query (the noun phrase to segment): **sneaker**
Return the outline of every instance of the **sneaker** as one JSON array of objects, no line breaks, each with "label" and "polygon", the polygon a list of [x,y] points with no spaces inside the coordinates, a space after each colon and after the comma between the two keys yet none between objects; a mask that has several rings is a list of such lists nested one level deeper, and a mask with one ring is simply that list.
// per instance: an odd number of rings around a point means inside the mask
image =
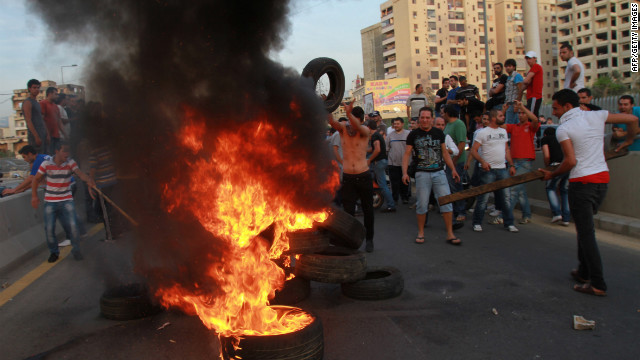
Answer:
[{"label": "sneaker", "polygon": [[505,223],[504,222],[503,218],[499,217],[495,217],[489,221],[489,224],[496,225],[501,224]]},{"label": "sneaker", "polygon": [[499,210],[493,209],[495,210],[492,210],[489,214],[489,216],[496,217],[498,217],[503,213]]},{"label": "sneaker", "polygon": [[493,204],[489,204],[486,209],[489,210],[493,211],[494,209],[495,211],[495,205]]},{"label": "sneaker", "polygon": [[568,222],[563,221],[562,223],[561,221],[561,225],[567,227],[571,224]]},{"label": "sneaker", "polygon": [[511,226],[507,226],[509,227],[507,228],[509,232],[515,233],[519,232],[519,228],[518,230],[514,225],[509,225]]},{"label": "sneaker", "polygon": [[58,254],[52,253],[51,252],[49,259],[48,257],[48,262],[51,263],[55,262],[56,260],[57,262],[58,256],[59,258]]},{"label": "sneaker", "polygon": [[562,216],[560,215],[556,215],[558,216],[553,216],[551,220],[551,223],[555,223],[560,221],[562,220]]},{"label": "sneaker", "polygon": [[526,224],[531,223],[531,219],[529,218],[523,218],[518,222],[521,224]]},{"label": "sneaker", "polygon": [[373,240],[366,240],[366,244],[365,248],[366,252],[370,252],[369,253],[373,252],[374,249]]},{"label": "sneaker", "polygon": [[473,231],[478,232],[482,232],[483,230],[481,225],[473,225]]},{"label": "sneaker", "polygon": [[71,241],[68,239],[67,239],[63,241],[58,244],[59,247],[64,247],[69,246],[71,245]]},{"label": "sneaker", "polygon": [[78,260],[83,260],[84,258],[82,254],[78,251],[77,251],[73,253],[73,256],[75,260],[80,261]]},{"label": "sneaker", "polygon": [[388,207],[386,208],[381,210],[382,213],[385,213],[396,212],[396,208]]}]

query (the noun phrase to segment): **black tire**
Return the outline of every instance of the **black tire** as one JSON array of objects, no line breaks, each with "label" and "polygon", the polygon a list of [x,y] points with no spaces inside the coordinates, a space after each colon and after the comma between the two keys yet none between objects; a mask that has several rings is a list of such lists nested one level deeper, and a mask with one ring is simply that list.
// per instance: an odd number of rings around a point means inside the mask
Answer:
[{"label": "black tire", "polygon": [[331,244],[356,250],[360,248],[365,237],[366,231],[362,223],[360,223],[357,219],[341,209],[333,208],[333,212],[326,221],[317,224],[317,227],[324,229],[331,233],[330,240]]},{"label": "black tire", "polygon": [[345,80],[343,71],[339,63],[331,58],[321,57],[322,58],[317,58],[309,62],[302,71],[302,77],[313,78],[314,89],[321,76],[325,74],[328,76],[330,84],[330,89],[326,99],[324,102],[325,108],[328,112],[334,112],[341,104],[345,89]]},{"label": "black tire", "polygon": [[286,281],[282,289],[275,292],[275,297],[270,302],[271,305],[293,305],[309,297],[311,289],[309,280],[297,276]]},{"label": "black tire", "polygon": [[[222,358],[225,360],[237,359],[250,360],[273,360],[277,359],[288,360],[302,359],[307,360],[322,360],[324,350],[323,329],[320,319],[314,315],[314,321],[303,329],[290,333],[277,335],[257,336],[250,335],[242,337],[239,344],[239,349],[234,348],[234,339],[231,337],[220,336]],[[299,309],[292,308],[296,311],[303,311]]]},{"label": "black tire", "polygon": [[318,252],[330,245],[329,235],[323,230],[313,229],[308,229],[292,232],[287,235],[289,239],[289,248],[286,252],[286,254],[308,254]]},{"label": "black tire", "polygon": [[359,281],[350,283],[344,283],[341,285],[342,293],[346,296],[354,299],[363,300],[381,300],[396,297],[402,293],[404,286],[404,281],[401,272],[397,268],[391,267],[378,267],[368,269],[365,278]]},{"label": "black tire", "polygon": [[366,258],[363,252],[339,247],[332,246],[318,253],[307,255],[301,255],[296,263],[295,272],[296,275],[309,280],[326,283],[338,283],[353,282],[362,279],[366,276]]},{"label": "black tire", "polygon": [[373,192],[373,205],[374,209],[378,209],[378,208],[382,207],[382,206],[384,202],[384,198],[381,190],[379,189],[374,189]]},{"label": "black tire", "polygon": [[160,306],[153,304],[146,287],[140,284],[130,284],[107,290],[102,296],[100,300],[100,309],[102,316],[108,319],[121,321],[141,318],[156,314],[162,310]]}]

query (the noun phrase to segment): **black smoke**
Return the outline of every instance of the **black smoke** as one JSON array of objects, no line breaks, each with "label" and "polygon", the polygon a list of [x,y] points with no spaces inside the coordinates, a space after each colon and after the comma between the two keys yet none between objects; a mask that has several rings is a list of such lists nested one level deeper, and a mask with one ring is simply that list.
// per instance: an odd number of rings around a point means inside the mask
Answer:
[{"label": "black smoke", "polygon": [[[287,1],[277,0],[244,1],[164,0],[31,0],[28,7],[45,21],[56,43],[90,46],[92,51],[84,63],[87,92],[103,106],[104,118],[89,119],[84,131],[92,143],[109,146],[115,153],[118,169],[134,180],[120,182],[125,201],[124,205],[141,224],[137,229],[136,264],[139,271],[153,281],[176,282],[186,285],[202,282],[201,276],[210,262],[221,259],[225,254],[223,243],[206,231],[186,212],[167,213],[162,204],[162,185],[169,179],[179,182],[189,181],[183,161],[190,155],[177,146],[176,137],[186,108],[193,109],[207,119],[207,129],[202,135],[206,148],[195,157],[207,157],[215,147],[216,136],[222,129],[235,129],[238,133],[258,131],[247,124],[264,112],[276,128],[288,128],[296,135],[284,145],[291,161],[312,163],[312,175],[286,172],[279,168],[261,169],[271,173],[275,182],[297,194],[297,205],[306,209],[319,209],[327,205],[331,197],[329,191],[318,191],[320,185],[327,182],[333,169],[328,159],[323,137],[326,113],[310,86],[301,86],[299,74],[269,59],[268,53],[282,48],[289,26]],[[293,112],[290,105],[295,100],[301,112]]]}]

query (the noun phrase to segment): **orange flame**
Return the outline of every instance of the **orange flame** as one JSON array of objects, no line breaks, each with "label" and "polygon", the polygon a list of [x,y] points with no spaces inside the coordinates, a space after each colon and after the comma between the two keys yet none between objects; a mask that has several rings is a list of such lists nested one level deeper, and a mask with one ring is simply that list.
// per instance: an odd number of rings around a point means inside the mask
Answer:
[{"label": "orange flame", "polygon": [[[193,214],[207,231],[227,242],[229,250],[221,263],[211,264],[207,273],[221,288],[223,296],[197,294],[178,284],[157,290],[156,294],[164,305],[178,307],[189,313],[196,313],[206,326],[224,336],[259,335],[271,335],[291,332],[303,328],[313,320],[309,314],[278,320],[277,313],[268,306],[269,300],[284,283],[284,271],[271,260],[279,258],[288,248],[287,232],[312,227],[313,223],[325,221],[329,214],[324,211],[307,213],[293,208],[293,198],[298,195],[269,180],[269,172],[276,168],[284,172],[313,176],[305,163],[291,163],[278,149],[295,135],[284,129],[276,129],[265,120],[242,124],[243,128],[251,131],[224,131],[216,133],[214,150],[210,156],[201,156],[198,160],[186,162],[192,181],[187,184],[174,179],[165,185],[164,198],[167,211],[172,212],[182,207]],[[195,154],[203,154],[206,124],[187,108],[184,127],[178,132],[179,144]],[[273,224],[274,238],[271,246],[258,235]],[[334,190],[339,181],[336,173],[326,187]],[[276,138],[279,144],[268,143]],[[255,165],[265,162],[263,167]]]}]

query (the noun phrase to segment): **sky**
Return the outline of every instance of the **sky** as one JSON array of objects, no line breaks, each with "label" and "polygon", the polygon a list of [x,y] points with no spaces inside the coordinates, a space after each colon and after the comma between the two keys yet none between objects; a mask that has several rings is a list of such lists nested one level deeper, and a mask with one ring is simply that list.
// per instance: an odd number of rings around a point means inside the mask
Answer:
[{"label": "sky", "polygon": [[[317,57],[329,57],[338,61],[343,68],[347,89],[351,86],[351,81],[358,75],[363,76],[360,30],[380,21],[379,6],[383,1],[365,0],[291,0],[290,23],[289,33],[285,37],[284,48],[272,54],[273,59],[300,72],[308,62]],[[47,29],[39,18],[27,12],[23,1],[7,0],[0,0],[0,75],[0,117],[7,116],[13,113],[10,100],[13,90],[26,88],[26,82],[30,79],[61,81],[61,66],[76,64],[77,67],[63,67],[64,82],[83,85],[82,69],[88,66],[86,60],[89,49],[71,44],[53,44],[49,39]]]}]

